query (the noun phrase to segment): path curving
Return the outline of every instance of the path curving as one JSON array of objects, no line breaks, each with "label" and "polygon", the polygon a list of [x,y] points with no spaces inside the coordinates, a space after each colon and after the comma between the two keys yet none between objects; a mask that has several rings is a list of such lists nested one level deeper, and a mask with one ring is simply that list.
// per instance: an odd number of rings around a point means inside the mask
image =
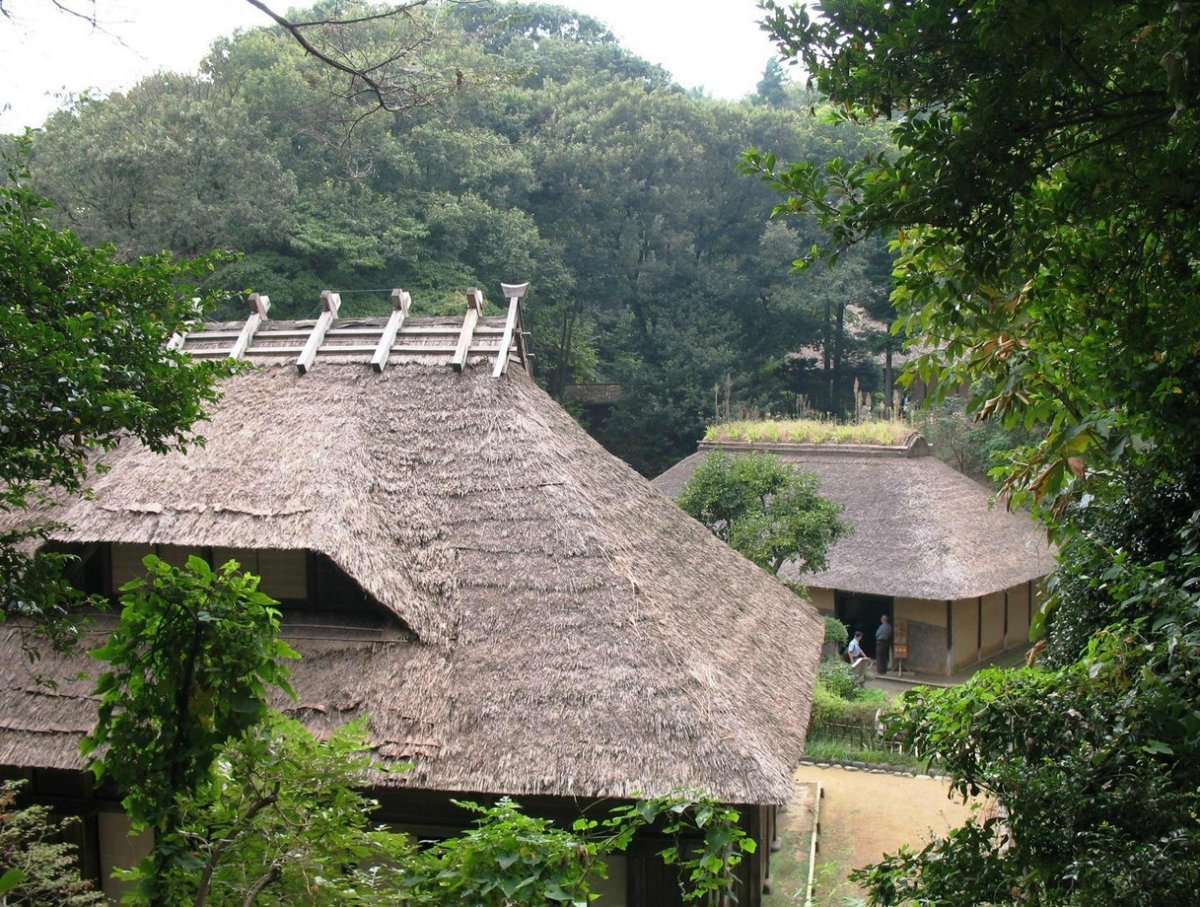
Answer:
[{"label": "path curving", "polygon": [[773,856],[772,864],[780,867],[773,893],[763,907],[803,907],[809,836],[812,825],[814,792],[817,782],[825,792],[820,805],[821,821],[814,907],[842,907],[850,899],[861,897],[861,891],[846,879],[852,869],[877,861],[905,844],[915,850],[964,822],[975,808],[949,796],[948,782],[926,776],[899,775],[832,766],[802,766],[796,771],[797,796],[780,818],[784,851]]}]

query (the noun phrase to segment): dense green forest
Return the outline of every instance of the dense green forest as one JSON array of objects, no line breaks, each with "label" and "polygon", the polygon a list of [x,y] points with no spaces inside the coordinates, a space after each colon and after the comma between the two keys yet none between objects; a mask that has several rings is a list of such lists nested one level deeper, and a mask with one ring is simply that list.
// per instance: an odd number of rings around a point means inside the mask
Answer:
[{"label": "dense green forest", "polygon": [[895,732],[948,775],[955,790],[998,804],[922,850],[892,856],[860,875],[872,904],[1039,905],[1054,907],[1192,905],[1200,884],[1200,283],[1200,5],[1161,0],[1133,3],[1048,0],[964,4],[956,0],[824,0],[818,5],[762,0],[779,50],[799,62],[847,119],[888,119],[896,147],[887,155],[825,167],[754,156],[751,163],[785,193],[787,211],[820,219],[830,251],[878,231],[897,238],[894,301],[900,320],[925,349],[915,367],[943,389],[971,385],[970,412],[1031,432],[999,469],[1005,492],[1031,502],[1059,545],[1059,564],[1034,624],[1036,666],[1027,670],[982,670],[961,686],[909,693]]},{"label": "dense green forest", "polygon": [[792,262],[812,247],[817,231],[805,220],[771,221],[769,214],[780,197],[760,181],[736,172],[742,152],[758,146],[789,160],[854,159],[887,141],[882,129],[837,127],[813,112],[809,96],[784,82],[778,64],[767,65],[757,95],[734,104],[683,91],[659,68],[625,51],[603,24],[560,7],[541,5],[435,6],[360,25],[348,36],[368,59],[403,50],[413,82],[393,111],[311,57],[279,27],[253,29],[217,41],[197,75],[159,74],[123,94],[81,99],[55,114],[32,136],[32,187],[56,202],[55,218],[89,244],[113,243],[125,256],[161,251],[190,256],[216,248],[239,253],[218,268],[204,288],[230,291],[229,303],[217,315],[240,317],[239,296],[250,289],[271,296],[274,317],[313,317],[322,288],[341,292],[344,316],[384,312],[392,286],[412,291],[418,313],[461,309],[466,288],[479,285],[496,301],[499,281],[531,281],[527,312],[540,384],[570,406],[570,384],[619,384],[621,397],[609,408],[573,407],[596,438],[649,476],[690,452],[717,411],[852,412],[855,381],[865,391],[883,391],[877,351],[892,339],[863,313],[888,321],[890,260],[881,240],[849,251],[835,269],[792,274]]}]

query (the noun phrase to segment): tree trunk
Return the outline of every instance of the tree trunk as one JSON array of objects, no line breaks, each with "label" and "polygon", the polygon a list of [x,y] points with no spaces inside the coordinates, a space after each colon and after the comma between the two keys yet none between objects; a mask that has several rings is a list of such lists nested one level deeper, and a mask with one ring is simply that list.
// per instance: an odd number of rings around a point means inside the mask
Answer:
[{"label": "tree trunk", "polygon": [[840,417],[843,411],[841,403],[843,384],[843,350],[845,303],[838,303],[836,310],[836,323],[833,341],[834,350],[833,359],[833,376],[832,385],[833,391],[832,410],[834,415]]}]

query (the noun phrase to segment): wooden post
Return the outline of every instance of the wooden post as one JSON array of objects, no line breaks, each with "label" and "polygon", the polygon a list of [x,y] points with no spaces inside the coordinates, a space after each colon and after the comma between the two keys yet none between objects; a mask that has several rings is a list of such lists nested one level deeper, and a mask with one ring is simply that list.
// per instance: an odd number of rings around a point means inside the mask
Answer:
[{"label": "wooden post", "polygon": [[821,831],[821,805],[824,794],[824,790],[820,782],[817,782],[815,792],[815,801],[813,819],[813,830],[810,836],[808,859],[808,869],[806,887],[805,907],[813,907],[816,889],[817,857],[819,846],[819,838]]},{"label": "wooden post", "polygon": [[483,294],[478,288],[471,288],[467,292],[468,307],[455,351],[451,363],[455,370],[461,372],[465,366],[474,330],[482,313],[483,305]]},{"label": "wooden post", "polygon": [[248,301],[251,311],[241,332],[230,351],[229,357],[238,361],[243,357],[251,341],[261,325],[262,321],[267,320],[270,303],[269,296],[252,293]]},{"label": "wooden post", "polygon": [[401,289],[393,289],[391,296],[393,310],[388,322],[384,329],[370,364],[376,372],[382,372],[386,365],[397,334],[408,314],[411,303],[411,297],[409,293]]},{"label": "wooden post", "polygon": [[499,377],[506,371],[510,353],[510,349],[514,339],[514,333],[520,329],[520,299],[524,296],[529,284],[510,285],[501,283],[502,293],[509,299],[509,309],[505,327],[493,372],[493,377]]},{"label": "wooden post", "polygon": [[306,374],[311,368],[315,360],[316,353],[322,342],[327,331],[337,317],[340,306],[340,297],[337,293],[327,290],[321,292],[321,300],[323,311],[316,323],[296,364],[300,374]]}]

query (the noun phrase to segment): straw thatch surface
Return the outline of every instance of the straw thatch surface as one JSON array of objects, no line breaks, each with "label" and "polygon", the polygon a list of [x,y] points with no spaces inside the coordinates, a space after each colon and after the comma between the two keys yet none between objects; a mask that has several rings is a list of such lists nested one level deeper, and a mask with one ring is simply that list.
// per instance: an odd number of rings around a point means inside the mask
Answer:
[{"label": "straw thatch surface", "polygon": [[988,490],[925,452],[923,440],[906,449],[801,445],[707,445],[653,480],[656,487],[674,499],[713,446],[735,454],[756,450],[774,453],[786,462],[818,475],[821,495],[844,505],[843,517],[856,531],[833,546],[826,571],[798,576],[786,566],[780,573],[810,586],[874,595],[949,600],[980,596],[1045,576],[1054,568],[1054,552],[1041,529],[1025,514],[1008,512],[1001,506],[991,507]]},{"label": "straw thatch surface", "polygon": [[[318,359],[314,371],[301,377],[291,365],[261,367],[232,378],[205,431],[207,445],[188,454],[154,455],[131,443],[105,458],[113,468],[94,479],[94,500],[73,502],[50,515],[71,525],[61,540],[313,550],[326,554],[382,605],[379,620],[354,627],[349,615],[288,616],[287,635],[306,657],[294,670],[300,716],[318,730],[366,712],[381,755],[416,763],[396,784],[439,790],[591,796],[656,795],[679,785],[703,787],[731,803],[786,803],[803,742],[822,627],[812,608],[719,542],[594,442],[518,368],[495,380],[487,364],[458,373],[429,359],[375,373],[362,363]],[[0,764],[77,767],[76,743],[93,719],[87,683],[67,680],[83,661],[22,663],[11,623],[0,630],[8,656],[0,669]],[[57,691],[38,686],[30,671],[58,677]]]}]

